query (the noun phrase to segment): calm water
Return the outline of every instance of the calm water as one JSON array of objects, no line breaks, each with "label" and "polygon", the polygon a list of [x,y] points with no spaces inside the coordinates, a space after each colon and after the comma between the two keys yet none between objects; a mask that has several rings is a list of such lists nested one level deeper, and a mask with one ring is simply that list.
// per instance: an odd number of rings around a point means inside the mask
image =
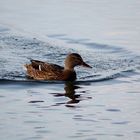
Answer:
[{"label": "calm water", "polygon": [[[73,139],[80,140],[140,140],[140,126],[139,122],[140,112],[140,59],[139,38],[140,31],[139,26],[139,2],[135,0],[133,1],[121,1],[113,2],[109,0],[100,2],[96,1],[84,0],[69,1],[63,0],[58,1],[54,0],[49,2],[35,0],[25,1],[20,3],[16,0],[11,1],[9,0],[2,1],[0,1],[0,103],[1,107],[0,112],[0,140],[54,140],[58,139],[65,140],[69,140]],[[75,82],[39,81],[28,80],[23,66],[25,63],[29,63],[30,59],[38,59],[62,65],[65,58],[69,52],[75,52],[80,53],[85,61],[93,67],[94,69],[76,68],[78,78]]]}]

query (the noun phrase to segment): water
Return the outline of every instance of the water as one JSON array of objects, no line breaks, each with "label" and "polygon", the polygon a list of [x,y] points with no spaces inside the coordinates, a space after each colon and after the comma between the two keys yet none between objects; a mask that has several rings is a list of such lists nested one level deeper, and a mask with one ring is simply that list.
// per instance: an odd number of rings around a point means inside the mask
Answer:
[{"label": "water", "polygon": [[[5,140],[9,139],[14,140],[45,140],[49,139],[54,140],[58,139],[67,140],[71,139],[84,140],[101,140],[108,139],[113,140],[131,139],[140,140],[139,109],[140,105],[139,100],[140,94],[140,53],[138,36],[140,32],[139,27],[139,1],[117,1],[117,3],[108,0],[100,2],[95,0],[94,1],[84,0],[68,1],[64,0],[56,1],[26,1],[20,2],[16,0],[11,1],[10,0],[0,1],[0,92],[0,102],[1,106],[0,115],[0,139]],[[62,65],[66,55],[71,52],[75,52],[81,54],[84,60],[94,68],[92,69],[76,68],[77,74],[77,79],[75,82],[51,81],[36,81],[27,79],[24,67],[24,63],[29,63],[30,59],[38,59]]]}]

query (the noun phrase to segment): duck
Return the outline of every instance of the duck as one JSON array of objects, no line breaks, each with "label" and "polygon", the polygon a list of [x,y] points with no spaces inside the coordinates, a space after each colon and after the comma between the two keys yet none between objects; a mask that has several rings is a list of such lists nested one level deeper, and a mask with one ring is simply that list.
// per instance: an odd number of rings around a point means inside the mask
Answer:
[{"label": "duck", "polygon": [[60,66],[59,65],[50,63],[37,60],[30,60],[31,62],[30,64],[26,64],[24,65],[26,69],[27,73],[27,77],[32,79],[39,80],[51,80],[68,81],[72,81],[76,80],[76,73],[74,69],[77,66],[81,66],[89,68],[93,68],[85,62],[83,60],[81,56],[77,53],[71,53],[69,54],[68,54],[64,62],[64,67]]}]

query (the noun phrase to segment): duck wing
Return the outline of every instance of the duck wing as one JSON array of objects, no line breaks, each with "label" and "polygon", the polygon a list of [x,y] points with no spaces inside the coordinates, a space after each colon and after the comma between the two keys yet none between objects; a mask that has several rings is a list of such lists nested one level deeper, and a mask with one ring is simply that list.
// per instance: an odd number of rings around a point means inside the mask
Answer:
[{"label": "duck wing", "polygon": [[31,63],[32,67],[40,71],[49,72],[47,73],[52,73],[63,72],[61,71],[65,68],[63,67],[58,65],[45,62],[36,60],[31,60]]}]

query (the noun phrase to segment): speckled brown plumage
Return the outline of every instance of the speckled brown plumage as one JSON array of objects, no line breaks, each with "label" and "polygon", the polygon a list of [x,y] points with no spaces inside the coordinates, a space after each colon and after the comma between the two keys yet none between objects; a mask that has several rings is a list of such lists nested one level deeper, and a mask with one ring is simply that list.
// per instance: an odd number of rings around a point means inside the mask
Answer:
[{"label": "speckled brown plumage", "polygon": [[25,66],[27,70],[27,75],[30,79],[31,78],[38,80],[64,80],[64,81],[68,80],[72,81],[76,79],[76,72],[74,71],[74,67],[79,65],[87,67],[91,67],[90,68],[92,67],[90,66],[84,62],[80,55],[76,53],[71,53],[73,54],[70,54],[66,57],[65,61],[65,65],[66,66],[62,67],[58,65],[49,63],[36,60],[31,60],[31,63],[29,64],[25,64]]}]

